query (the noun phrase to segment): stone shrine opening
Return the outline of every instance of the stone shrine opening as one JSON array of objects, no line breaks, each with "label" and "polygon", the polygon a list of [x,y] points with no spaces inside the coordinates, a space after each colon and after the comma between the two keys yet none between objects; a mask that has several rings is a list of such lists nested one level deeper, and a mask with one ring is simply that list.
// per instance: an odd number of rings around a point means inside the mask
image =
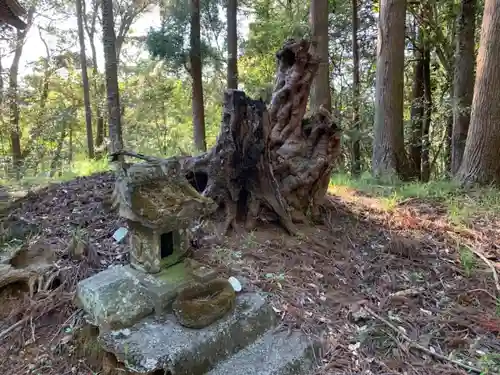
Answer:
[{"label": "stone shrine opening", "polygon": [[161,259],[165,258],[172,255],[174,252],[174,245],[173,234],[172,232],[169,232],[161,234],[160,239],[160,255]]}]

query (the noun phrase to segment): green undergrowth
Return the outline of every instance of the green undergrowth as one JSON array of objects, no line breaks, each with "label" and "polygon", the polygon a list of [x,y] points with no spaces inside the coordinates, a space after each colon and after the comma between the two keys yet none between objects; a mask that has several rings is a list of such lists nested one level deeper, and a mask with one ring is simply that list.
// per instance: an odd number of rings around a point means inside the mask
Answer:
[{"label": "green undergrowth", "polygon": [[455,225],[469,225],[472,219],[482,217],[486,219],[500,215],[500,189],[493,187],[485,187],[469,189],[463,189],[454,182],[447,180],[434,180],[426,183],[416,182],[400,182],[392,184],[383,184],[376,180],[366,173],[357,179],[353,179],[349,175],[340,173],[332,175],[329,191],[333,194],[343,195],[348,194],[352,195],[354,190],[363,195],[375,198],[379,201],[381,207],[388,211],[392,211],[406,201],[418,198],[424,201],[438,202],[447,209],[448,220]]},{"label": "green undergrowth", "polygon": [[42,171],[37,174],[30,173],[28,172],[18,180],[4,176],[0,180],[0,184],[6,187],[12,192],[16,192],[39,188],[50,184],[68,181],[79,177],[86,176],[105,171],[110,170],[110,166],[106,157],[98,160],[91,160],[85,159],[77,160],[69,166],[64,169],[62,173],[58,173],[51,177],[49,171]]}]

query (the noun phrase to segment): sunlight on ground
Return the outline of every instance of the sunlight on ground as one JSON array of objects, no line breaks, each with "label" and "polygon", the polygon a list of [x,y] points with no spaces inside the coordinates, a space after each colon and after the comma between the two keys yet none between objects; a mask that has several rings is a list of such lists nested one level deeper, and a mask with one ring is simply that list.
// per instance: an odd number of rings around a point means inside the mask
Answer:
[{"label": "sunlight on ground", "polygon": [[445,205],[450,223],[456,225],[467,225],[472,218],[482,215],[487,218],[500,214],[500,190],[490,187],[465,190],[450,181],[432,181],[428,183],[411,182],[392,185],[382,185],[373,180],[369,174],[365,174],[355,181],[345,174],[337,174],[332,176],[329,187],[328,192],[349,201],[391,212],[399,205],[411,199],[419,199],[439,202]]},{"label": "sunlight on ground", "polygon": [[51,178],[48,172],[43,172],[35,176],[24,177],[20,180],[10,179],[0,179],[0,184],[9,188],[13,192],[39,188],[49,184],[68,181],[78,177],[87,176],[92,174],[110,170],[110,166],[106,157],[105,157],[100,160],[91,160],[85,159],[81,160],[77,160],[60,175],[57,174]]}]

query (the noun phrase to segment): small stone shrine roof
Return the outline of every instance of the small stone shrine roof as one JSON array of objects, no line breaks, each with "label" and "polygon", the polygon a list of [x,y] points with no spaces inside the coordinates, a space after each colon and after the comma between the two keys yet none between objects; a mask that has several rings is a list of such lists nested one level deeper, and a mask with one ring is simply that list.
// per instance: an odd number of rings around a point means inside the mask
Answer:
[{"label": "small stone shrine roof", "polygon": [[196,219],[214,212],[217,208],[216,203],[209,198],[201,196],[188,181],[181,169],[180,161],[175,158],[144,162],[130,165],[119,170],[113,194],[113,207],[118,209],[120,216],[128,220],[135,222],[152,229],[166,232],[186,228]]},{"label": "small stone shrine roof", "polygon": [[26,23],[20,19],[27,13],[26,9],[16,0],[0,0],[0,25],[4,24],[8,24],[18,29],[23,29],[26,27]]}]

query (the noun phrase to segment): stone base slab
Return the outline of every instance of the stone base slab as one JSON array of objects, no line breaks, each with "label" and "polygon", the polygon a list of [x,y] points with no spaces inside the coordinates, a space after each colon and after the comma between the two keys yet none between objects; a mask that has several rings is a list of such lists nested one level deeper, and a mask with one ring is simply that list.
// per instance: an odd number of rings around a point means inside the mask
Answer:
[{"label": "stone base slab", "polygon": [[194,260],[188,260],[174,265],[163,270],[156,274],[147,274],[128,266],[113,266],[87,279],[81,281],[77,287],[77,302],[89,316],[90,323],[97,326],[102,330],[125,328],[130,326],[154,312],[158,314],[168,312],[171,304],[180,289],[190,283],[211,280],[217,276],[210,268],[194,267],[197,272],[193,272]]}]

